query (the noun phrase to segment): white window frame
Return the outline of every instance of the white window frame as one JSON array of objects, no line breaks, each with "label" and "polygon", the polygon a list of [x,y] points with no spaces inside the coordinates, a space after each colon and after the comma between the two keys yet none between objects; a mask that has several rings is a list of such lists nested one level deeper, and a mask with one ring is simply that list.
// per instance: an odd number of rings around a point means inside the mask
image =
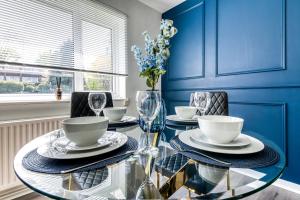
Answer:
[{"label": "white window frame", "polygon": [[[74,60],[75,68],[85,69],[84,68],[82,61],[83,52],[82,51],[82,21],[85,21],[93,23],[93,24],[105,27],[111,29],[112,33],[112,42],[111,46],[112,50],[112,57],[113,73],[118,73],[117,66],[118,68],[118,63],[115,61],[117,60],[115,55],[117,55],[116,46],[118,45],[114,45],[117,41],[117,39],[115,27],[99,22],[92,21],[88,18],[84,17],[80,17],[80,14],[76,13],[73,13],[73,32],[78,32],[77,37],[79,38],[74,37],[74,45],[75,57]],[[125,81],[119,80],[123,78],[116,78],[120,76],[112,76],[112,93],[113,99],[125,99],[127,98],[127,94],[126,87],[127,81],[125,77],[124,80]],[[84,82],[83,74],[81,73],[75,73],[74,76],[74,85],[73,87],[74,91],[82,91],[84,90],[83,85],[84,87],[83,80]],[[128,61],[127,54],[126,52],[125,59],[126,59],[125,64],[125,71],[127,74],[127,69]],[[126,40],[125,41],[125,47],[127,47],[127,32],[127,28],[126,28],[125,33]],[[126,21],[126,27],[127,27],[127,19]],[[104,5],[100,3],[100,5],[106,6]],[[80,41],[75,41],[77,39]],[[120,86],[123,85],[123,87]]]}]

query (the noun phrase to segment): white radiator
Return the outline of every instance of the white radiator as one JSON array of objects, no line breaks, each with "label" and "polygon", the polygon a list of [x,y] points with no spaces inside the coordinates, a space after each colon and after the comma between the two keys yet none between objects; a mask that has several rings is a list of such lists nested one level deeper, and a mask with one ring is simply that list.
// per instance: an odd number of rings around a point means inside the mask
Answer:
[{"label": "white radiator", "polygon": [[10,185],[14,185],[17,183],[17,179],[14,173],[13,166],[13,161],[16,154],[21,147],[30,141],[37,137],[53,130],[57,129],[61,127],[60,122],[67,117],[63,116],[63,117],[59,117],[43,118],[26,120],[12,121],[0,122],[0,192],[2,188],[6,188]]}]

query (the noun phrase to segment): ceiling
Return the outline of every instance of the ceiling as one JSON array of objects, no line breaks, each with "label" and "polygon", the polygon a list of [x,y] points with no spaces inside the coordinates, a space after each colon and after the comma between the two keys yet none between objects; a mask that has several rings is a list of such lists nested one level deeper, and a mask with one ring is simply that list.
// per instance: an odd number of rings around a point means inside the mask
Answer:
[{"label": "ceiling", "polygon": [[156,10],[162,13],[172,8],[186,0],[139,0],[139,1]]}]

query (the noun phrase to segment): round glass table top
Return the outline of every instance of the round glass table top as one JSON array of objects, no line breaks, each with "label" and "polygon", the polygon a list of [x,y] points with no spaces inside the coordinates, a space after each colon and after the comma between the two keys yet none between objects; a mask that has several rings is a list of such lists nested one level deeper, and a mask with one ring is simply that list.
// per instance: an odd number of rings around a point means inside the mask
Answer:
[{"label": "round glass table top", "polygon": [[[279,161],[271,166],[256,168],[228,168],[215,166],[197,162],[192,160],[182,163],[178,171],[173,174],[166,173],[158,167],[160,162],[168,157],[177,154],[175,150],[171,148],[169,142],[171,138],[182,131],[192,127],[166,127],[164,133],[160,134],[158,138],[158,146],[161,152],[158,158],[154,159],[151,166],[152,172],[151,176],[157,192],[161,194],[162,199],[168,198],[173,199],[186,198],[209,199],[239,199],[257,192],[267,187],[280,177],[285,167],[286,163],[285,155],[277,145],[257,134],[249,132],[249,134],[259,139],[274,149],[279,153],[280,157]],[[136,199],[138,191],[145,178],[145,170],[147,165],[136,156],[132,156],[124,160],[101,169],[83,172],[78,175],[78,173],[60,174],[51,174],[39,173],[27,170],[23,167],[22,162],[23,157],[29,152],[35,149],[40,145],[49,141],[49,134],[38,137],[24,146],[17,154],[14,161],[14,166],[15,172],[19,179],[27,186],[36,192],[53,199]],[[142,141],[144,137],[140,128],[138,126],[116,130],[136,139]],[[197,181],[194,180],[197,174]],[[81,183],[84,178],[84,184]]]}]

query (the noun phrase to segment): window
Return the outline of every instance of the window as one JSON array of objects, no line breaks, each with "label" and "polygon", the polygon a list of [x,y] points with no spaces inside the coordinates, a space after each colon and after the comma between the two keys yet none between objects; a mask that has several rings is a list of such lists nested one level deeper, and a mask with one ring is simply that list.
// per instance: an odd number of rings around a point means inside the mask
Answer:
[{"label": "window", "polygon": [[55,77],[62,77],[62,86],[64,94],[74,91],[93,90],[99,90],[112,91],[114,98],[125,98],[125,88],[127,72],[126,33],[127,17],[122,13],[95,1],[80,0],[72,1],[32,0],[2,0],[0,6],[0,98],[11,99],[18,97],[21,98],[30,96],[34,97],[54,93],[56,86]]},{"label": "window", "polygon": [[[104,27],[99,25],[84,21],[81,21],[82,27],[82,45],[83,65],[85,69],[103,71],[111,73],[113,72],[112,59],[112,29]],[[102,76],[95,74],[89,74],[85,73],[84,76],[84,90],[107,90],[112,91],[113,79],[112,77]]]}]

